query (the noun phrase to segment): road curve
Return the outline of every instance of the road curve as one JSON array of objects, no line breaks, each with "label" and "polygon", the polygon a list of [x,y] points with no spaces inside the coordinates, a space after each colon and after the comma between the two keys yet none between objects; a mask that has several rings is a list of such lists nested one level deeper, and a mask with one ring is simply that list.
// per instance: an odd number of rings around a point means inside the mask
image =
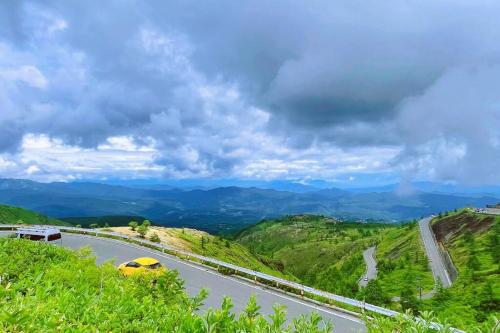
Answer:
[{"label": "road curve", "polygon": [[365,325],[361,319],[343,312],[315,304],[306,300],[255,284],[243,279],[232,276],[224,276],[209,268],[192,263],[183,261],[175,257],[160,252],[117,240],[65,233],[63,236],[62,245],[69,248],[76,249],[87,246],[92,249],[96,257],[97,264],[113,259],[116,265],[141,256],[153,256],[169,268],[178,270],[180,276],[185,282],[186,291],[191,295],[195,295],[203,288],[208,289],[210,293],[205,301],[204,308],[220,307],[224,296],[230,296],[234,304],[234,312],[238,313],[242,311],[251,295],[255,295],[260,306],[262,314],[267,315],[274,313],[272,308],[274,304],[281,304],[287,307],[288,317],[292,318],[304,314],[315,312],[321,315],[323,319],[331,321],[334,325],[334,332],[366,332]]},{"label": "road curve", "polygon": [[444,264],[443,259],[439,252],[438,245],[431,229],[430,225],[431,217],[427,217],[420,220],[419,225],[421,237],[424,245],[425,250],[429,259],[429,262],[435,281],[441,281],[444,288],[450,287],[452,283]]},{"label": "road curve", "polygon": [[[367,268],[365,273],[361,278],[359,281],[359,285],[362,287],[366,287],[366,286],[370,280],[375,279],[377,275],[377,271],[375,257],[374,258],[376,246],[374,246],[367,249],[363,252],[363,257]],[[364,277],[365,278],[366,276],[367,280],[365,281]]]}]

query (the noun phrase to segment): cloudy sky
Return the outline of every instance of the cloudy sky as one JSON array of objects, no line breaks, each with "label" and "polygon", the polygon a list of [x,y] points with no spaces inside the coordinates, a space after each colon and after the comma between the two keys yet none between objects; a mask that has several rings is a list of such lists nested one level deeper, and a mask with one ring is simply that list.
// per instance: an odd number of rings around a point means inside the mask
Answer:
[{"label": "cloudy sky", "polygon": [[286,179],[306,182],[314,178],[330,181],[417,180],[450,181],[466,184],[500,185],[500,1],[425,0],[390,1],[230,1],[49,1],[37,2],[8,0],[0,2],[0,176],[43,180],[158,178],[162,179]]}]

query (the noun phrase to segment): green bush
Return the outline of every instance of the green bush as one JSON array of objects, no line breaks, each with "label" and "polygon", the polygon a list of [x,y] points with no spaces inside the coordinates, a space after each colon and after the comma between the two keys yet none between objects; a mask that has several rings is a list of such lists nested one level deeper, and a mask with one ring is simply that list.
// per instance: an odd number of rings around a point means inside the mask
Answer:
[{"label": "green bush", "polygon": [[135,221],[130,221],[128,224],[132,231],[135,231],[138,226],[138,223]]},{"label": "green bush", "polygon": [[153,233],[149,238],[149,239],[151,242],[160,243],[161,239],[160,241],[160,238],[157,233]]},{"label": "green bush", "polygon": [[148,227],[144,225],[140,225],[139,227],[138,225],[137,231],[139,234],[139,235],[141,238],[145,238],[146,233],[147,235]]}]

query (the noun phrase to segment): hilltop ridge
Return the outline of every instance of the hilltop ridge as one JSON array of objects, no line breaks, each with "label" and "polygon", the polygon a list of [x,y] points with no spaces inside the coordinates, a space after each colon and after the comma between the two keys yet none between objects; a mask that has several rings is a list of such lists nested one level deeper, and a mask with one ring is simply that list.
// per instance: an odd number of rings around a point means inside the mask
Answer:
[{"label": "hilltop ridge", "polygon": [[17,207],[5,205],[0,205],[0,224],[31,224],[48,225],[46,224],[55,225],[61,225],[68,226],[72,224],[57,219],[51,218],[41,214],[32,211]]}]

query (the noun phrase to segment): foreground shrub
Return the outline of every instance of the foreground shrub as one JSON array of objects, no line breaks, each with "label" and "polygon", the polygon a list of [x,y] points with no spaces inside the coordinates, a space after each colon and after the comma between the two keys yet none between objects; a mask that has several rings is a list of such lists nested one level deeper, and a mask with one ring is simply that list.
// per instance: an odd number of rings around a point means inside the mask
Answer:
[{"label": "foreground shrub", "polygon": [[[401,333],[405,332],[418,333],[452,333],[456,330],[446,323],[440,323],[438,319],[434,316],[433,312],[429,312],[425,311],[420,314],[420,317],[414,317],[409,310],[406,314],[402,314],[394,318],[386,317],[378,317],[372,320],[365,318],[368,330],[369,333]],[[496,333],[500,333],[500,323],[496,318],[492,318],[490,322],[485,326],[473,328],[466,332],[473,333],[488,333],[486,332]],[[434,325],[436,324],[440,325],[437,327]]]},{"label": "foreground shrub", "polygon": [[275,307],[275,313],[267,319],[260,314],[255,299],[251,298],[245,311],[237,317],[232,311],[233,304],[228,297],[224,300],[220,309],[211,309],[204,312],[199,311],[207,294],[205,290],[195,297],[188,297],[184,290],[182,281],[178,277],[176,271],[168,271],[154,282],[150,276],[140,276],[124,279],[110,262],[101,266],[95,266],[95,261],[89,249],[73,251],[47,244],[15,239],[0,239],[0,332],[50,332],[54,331],[75,332],[111,332],[305,332],[331,332],[331,327],[322,323],[321,319],[316,315],[298,318],[289,327],[285,323],[286,313],[284,307]]}]

